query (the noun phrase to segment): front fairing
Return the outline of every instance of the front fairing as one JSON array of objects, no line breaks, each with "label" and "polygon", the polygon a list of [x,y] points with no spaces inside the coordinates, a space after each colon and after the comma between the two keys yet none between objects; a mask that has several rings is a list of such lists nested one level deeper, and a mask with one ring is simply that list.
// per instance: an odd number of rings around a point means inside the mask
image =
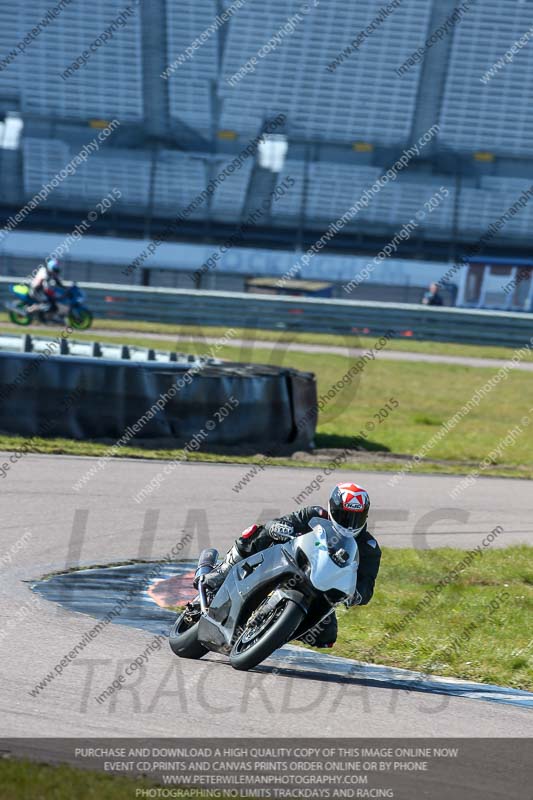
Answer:
[{"label": "front fairing", "polygon": [[29,302],[30,296],[29,287],[23,284],[18,284],[10,286],[10,291],[18,298],[25,302]]},{"label": "front fairing", "polygon": [[80,306],[85,303],[85,295],[83,291],[77,286],[72,286],[70,290],[70,301],[72,305]]},{"label": "front fairing", "polygon": [[[309,562],[310,567],[308,577],[315,589],[324,592],[335,590],[348,597],[354,594],[356,586],[359,557],[357,544],[355,538],[351,536],[344,536],[336,532],[331,522],[320,518],[313,518],[310,522],[313,531],[293,539],[293,548],[302,550]],[[332,554],[339,550],[343,550],[349,555],[345,565],[340,566],[333,560]]]}]

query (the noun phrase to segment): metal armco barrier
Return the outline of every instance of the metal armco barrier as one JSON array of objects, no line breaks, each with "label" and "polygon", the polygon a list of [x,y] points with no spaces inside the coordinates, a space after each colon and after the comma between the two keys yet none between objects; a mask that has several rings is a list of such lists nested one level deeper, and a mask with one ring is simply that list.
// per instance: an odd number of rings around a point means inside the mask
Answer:
[{"label": "metal armco barrier", "polygon": [[[87,293],[88,303],[96,317],[104,319],[139,320],[186,325],[257,328],[284,331],[288,330],[344,334],[369,332],[378,336],[392,329],[396,335],[415,339],[491,345],[520,346],[528,342],[533,335],[533,314],[416,305],[273,296],[244,293],[162,289],[100,284],[80,284]],[[2,288],[16,280],[3,278],[0,282]]]},{"label": "metal armco barrier", "polygon": [[[282,449],[308,448],[312,444],[316,422],[317,393],[314,375],[287,368],[241,364],[195,364],[149,361],[113,360],[100,357],[61,356],[30,353],[1,353],[0,358],[0,431],[30,437],[35,436],[66,437],[76,439],[104,439],[113,444],[133,429],[130,442],[134,445],[142,440],[157,440],[166,447],[188,445],[191,450],[227,447],[248,451],[254,447],[266,452]],[[173,386],[179,389],[165,402],[165,395]],[[150,413],[159,400],[160,406]]]}]

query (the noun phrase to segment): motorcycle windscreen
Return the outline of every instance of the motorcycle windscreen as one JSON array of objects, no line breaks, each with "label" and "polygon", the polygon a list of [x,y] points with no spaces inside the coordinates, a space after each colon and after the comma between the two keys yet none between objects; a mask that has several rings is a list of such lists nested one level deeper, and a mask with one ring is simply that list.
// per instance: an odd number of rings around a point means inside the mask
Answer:
[{"label": "motorcycle windscreen", "polygon": [[[335,589],[348,596],[354,593],[356,586],[359,557],[357,544],[355,538],[342,536],[337,533],[329,520],[324,520],[317,517],[310,521],[313,530],[294,539],[294,545],[305,553],[310,563],[310,580],[314,587],[320,591],[326,592]],[[339,566],[332,558],[332,554],[341,549],[347,551],[349,558],[343,566]]]}]

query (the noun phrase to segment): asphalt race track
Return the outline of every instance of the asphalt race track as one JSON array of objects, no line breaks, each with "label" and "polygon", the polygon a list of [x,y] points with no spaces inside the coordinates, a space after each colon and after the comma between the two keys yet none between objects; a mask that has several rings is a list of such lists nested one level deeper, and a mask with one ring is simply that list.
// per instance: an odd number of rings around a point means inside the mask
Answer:
[{"label": "asphalt race track", "polygon": [[[95,459],[28,455],[12,466],[0,483],[2,595],[0,694],[3,736],[330,736],[495,736],[532,736],[533,716],[528,708],[450,695],[410,680],[404,689],[397,680],[368,675],[320,657],[304,664],[293,658],[286,665],[278,658],[247,674],[235,672],[218,656],[208,656],[199,663],[175,659],[167,645],[150,651],[145,665],[122,689],[100,705],[95,699],[139,654],[148,652],[153,632],[110,623],[34,697],[30,692],[94,625],[95,619],[44,600],[30,590],[28,582],[68,567],[164,557],[180,540],[189,542],[180,551],[183,558],[192,557],[209,544],[222,550],[252,521],[292,509],[295,497],[315,475],[315,471],[267,467],[237,494],[232,488],[250,466],[210,464],[178,466],[144,502],[138,504],[131,498],[163,468],[163,462],[124,460],[110,462],[76,492],[72,486],[96,463]],[[407,476],[394,487],[388,487],[389,474],[370,473],[353,476],[368,488],[373,501],[372,516],[377,537],[387,546],[436,547],[445,544],[474,549],[497,524],[505,529],[491,546],[532,541],[533,498],[529,481],[481,479],[453,502],[447,493],[459,480],[453,477]],[[310,496],[308,503],[323,503],[327,488]]]}]

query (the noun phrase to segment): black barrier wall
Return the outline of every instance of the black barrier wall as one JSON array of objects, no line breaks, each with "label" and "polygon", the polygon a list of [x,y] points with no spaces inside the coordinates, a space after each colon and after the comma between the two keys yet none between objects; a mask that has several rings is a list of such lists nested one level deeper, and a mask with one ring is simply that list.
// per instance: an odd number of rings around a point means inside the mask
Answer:
[{"label": "black barrier wall", "polygon": [[[104,439],[119,440],[125,436],[137,440],[166,440],[174,445],[191,443],[190,450],[207,449],[211,446],[271,449],[278,447],[305,448],[312,444],[316,423],[316,385],[314,375],[287,368],[262,365],[232,364],[187,366],[183,364],[118,361],[97,359],[4,353],[0,355],[0,431],[27,436],[54,436],[78,439]],[[303,418],[307,421],[305,425],[295,423]]]}]

